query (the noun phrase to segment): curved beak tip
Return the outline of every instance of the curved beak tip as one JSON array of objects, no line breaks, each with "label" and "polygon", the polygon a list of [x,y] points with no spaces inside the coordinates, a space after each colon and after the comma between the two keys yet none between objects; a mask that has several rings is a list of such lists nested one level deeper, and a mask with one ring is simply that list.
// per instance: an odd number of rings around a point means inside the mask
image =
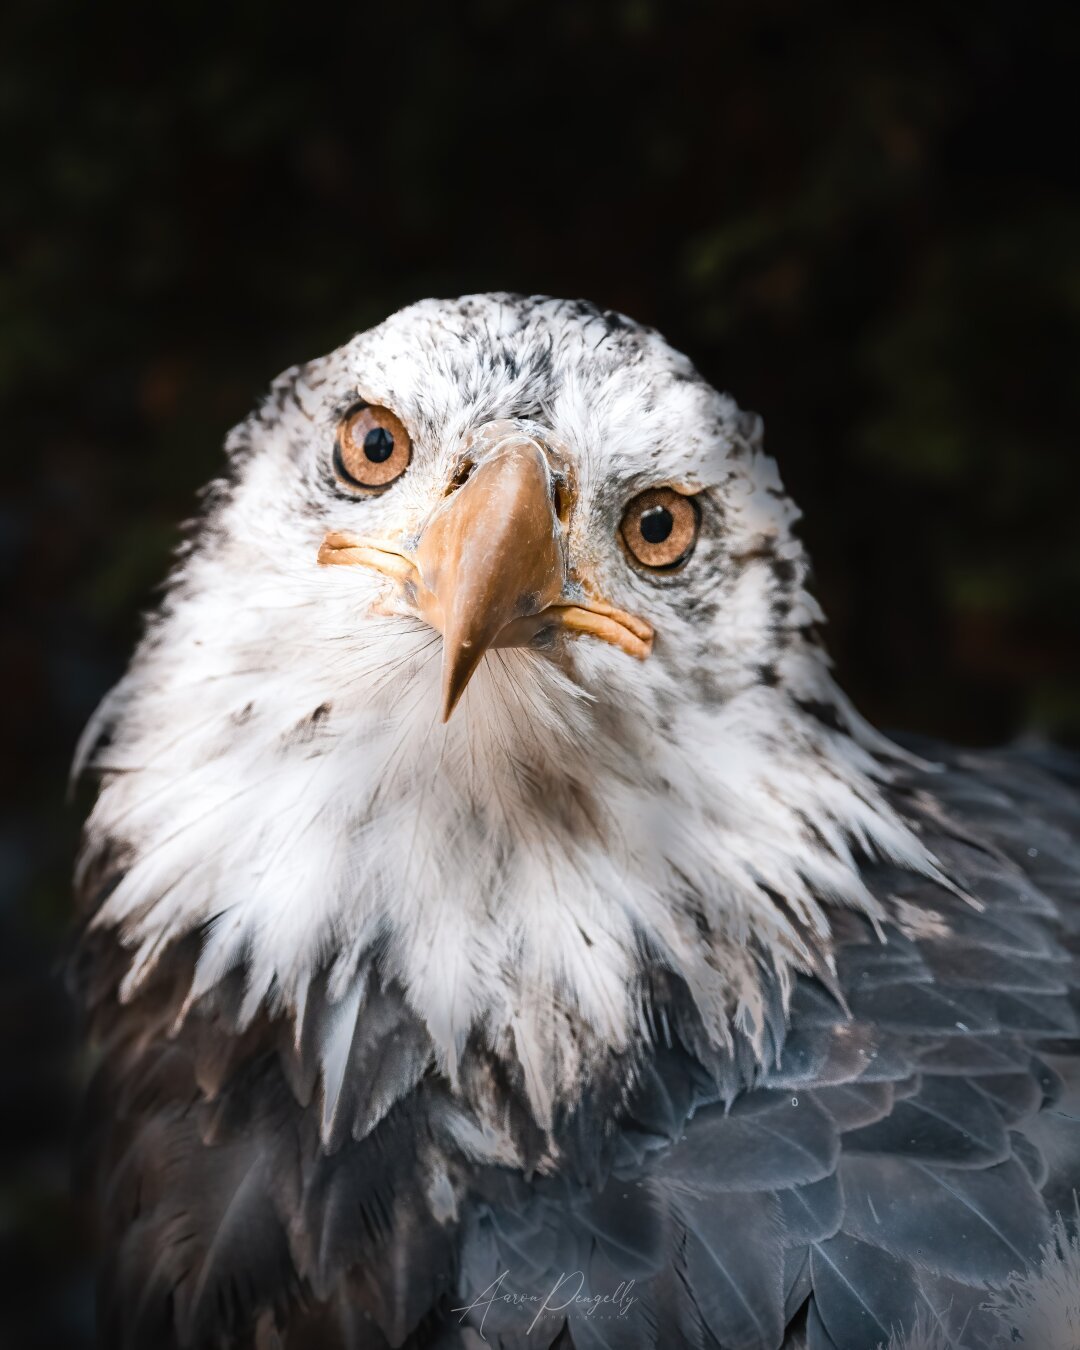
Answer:
[{"label": "curved beak tip", "polygon": [[457,643],[444,642],[442,673],[442,695],[441,722],[448,722],[486,650],[486,644],[476,644],[470,640]]}]

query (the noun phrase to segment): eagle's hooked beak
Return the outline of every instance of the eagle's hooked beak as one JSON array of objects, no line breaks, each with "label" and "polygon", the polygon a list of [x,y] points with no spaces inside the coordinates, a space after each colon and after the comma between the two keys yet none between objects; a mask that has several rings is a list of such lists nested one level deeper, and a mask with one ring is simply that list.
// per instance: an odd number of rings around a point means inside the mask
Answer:
[{"label": "eagle's hooked beak", "polygon": [[567,488],[543,447],[512,424],[499,423],[480,429],[470,449],[480,450],[466,479],[431,514],[414,550],[406,553],[383,542],[339,532],[328,533],[319,551],[320,564],[364,564],[394,579],[423,618],[443,634],[442,719],[447,721],[485,652],[492,647],[524,646],[545,629],[559,628],[592,634],[643,660],[650,652],[653,634],[648,622],[586,596],[578,585],[571,599],[564,520]]}]

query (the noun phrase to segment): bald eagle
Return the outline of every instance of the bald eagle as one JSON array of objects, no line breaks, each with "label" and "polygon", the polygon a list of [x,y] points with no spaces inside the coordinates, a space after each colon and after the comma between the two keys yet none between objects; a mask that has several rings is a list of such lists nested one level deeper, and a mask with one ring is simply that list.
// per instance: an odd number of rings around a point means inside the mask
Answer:
[{"label": "bald eagle", "polygon": [[1076,991],[1080,929],[1080,773],[1066,756],[893,743],[866,724],[832,679],[793,505],[762,445],[762,422],[716,391],[653,330],[584,303],[497,294],[415,304],[324,358],[288,370],[239,429],[126,674],[87,728],[77,761],[100,779],[76,875],[81,919],[74,977],[96,1059],[85,1134],[101,1231],[100,1340],[108,1347],[381,1350],[388,1348],[865,1350],[905,1336],[941,1346],[1035,1345],[1033,1309],[1074,1330],[1080,1092]]}]

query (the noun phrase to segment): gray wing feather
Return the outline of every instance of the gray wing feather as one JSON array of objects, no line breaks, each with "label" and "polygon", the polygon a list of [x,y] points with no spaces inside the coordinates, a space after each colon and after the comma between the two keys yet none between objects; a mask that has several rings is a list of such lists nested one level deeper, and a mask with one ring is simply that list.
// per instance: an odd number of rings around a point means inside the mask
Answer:
[{"label": "gray wing feather", "polygon": [[[797,1322],[809,1350],[874,1346],[916,1322],[937,1327],[958,1346],[984,1346],[1001,1327],[984,1307],[987,1291],[1038,1259],[1054,1209],[1062,1206],[1080,1174],[1080,1097],[1075,990],[1080,929],[1080,806],[1058,800],[1070,792],[1019,759],[966,759],[917,785],[934,793],[941,807],[920,822],[928,844],[974,900],[886,865],[866,869],[870,887],[928,916],[925,931],[889,926],[885,943],[855,915],[841,918],[837,984],[851,1014],[820,983],[801,980],[792,1000],[790,1030],[778,1064],[736,1095],[728,1078],[711,1095],[690,1087],[683,1049],[661,1050],[629,1107],[611,1181],[578,1214],[603,1204],[612,1186],[642,1187],[662,1245],[637,1266],[639,1295],[660,1343],[775,1350]],[[684,1049],[701,1068],[700,1041],[693,1029],[681,1032]],[[604,1251],[612,1273],[630,1268],[614,1243]],[[571,1317],[564,1333],[576,1344],[594,1343]],[[551,1224],[559,1257],[572,1250],[557,1219]]]}]

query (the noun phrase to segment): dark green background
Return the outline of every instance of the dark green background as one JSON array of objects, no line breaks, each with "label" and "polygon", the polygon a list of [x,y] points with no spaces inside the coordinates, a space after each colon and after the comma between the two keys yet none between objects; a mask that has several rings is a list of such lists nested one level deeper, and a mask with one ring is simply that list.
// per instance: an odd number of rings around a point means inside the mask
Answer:
[{"label": "dark green background", "polygon": [[218,468],[221,438],[280,368],[328,349],[406,301],[488,287],[584,296],[659,326],[717,383],[765,416],[768,442],[801,505],[842,681],[873,720],[981,743],[1023,734],[1080,736],[1080,468],[1075,445],[1080,267],[1075,108],[1078,27],[1074,5],[969,4],[895,5],[891,19],[863,3],[549,3],[390,4],[341,19],[317,5],[97,6],[54,0],[8,14],[0,43],[1,212],[8,259],[0,285],[0,358],[5,496],[0,533],[12,608],[2,634],[3,941],[2,1267],[19,1289],[0,1315],[21,1324],[11,1344],[77,1344],[88,1306],[79,1220],[65,1202],[64,1150],[73,1078],[62,999],[41,976],[68,921],[67,881],[80,808],[64,809],[61,784],[79,726],[121,668],[198,485]]}]

